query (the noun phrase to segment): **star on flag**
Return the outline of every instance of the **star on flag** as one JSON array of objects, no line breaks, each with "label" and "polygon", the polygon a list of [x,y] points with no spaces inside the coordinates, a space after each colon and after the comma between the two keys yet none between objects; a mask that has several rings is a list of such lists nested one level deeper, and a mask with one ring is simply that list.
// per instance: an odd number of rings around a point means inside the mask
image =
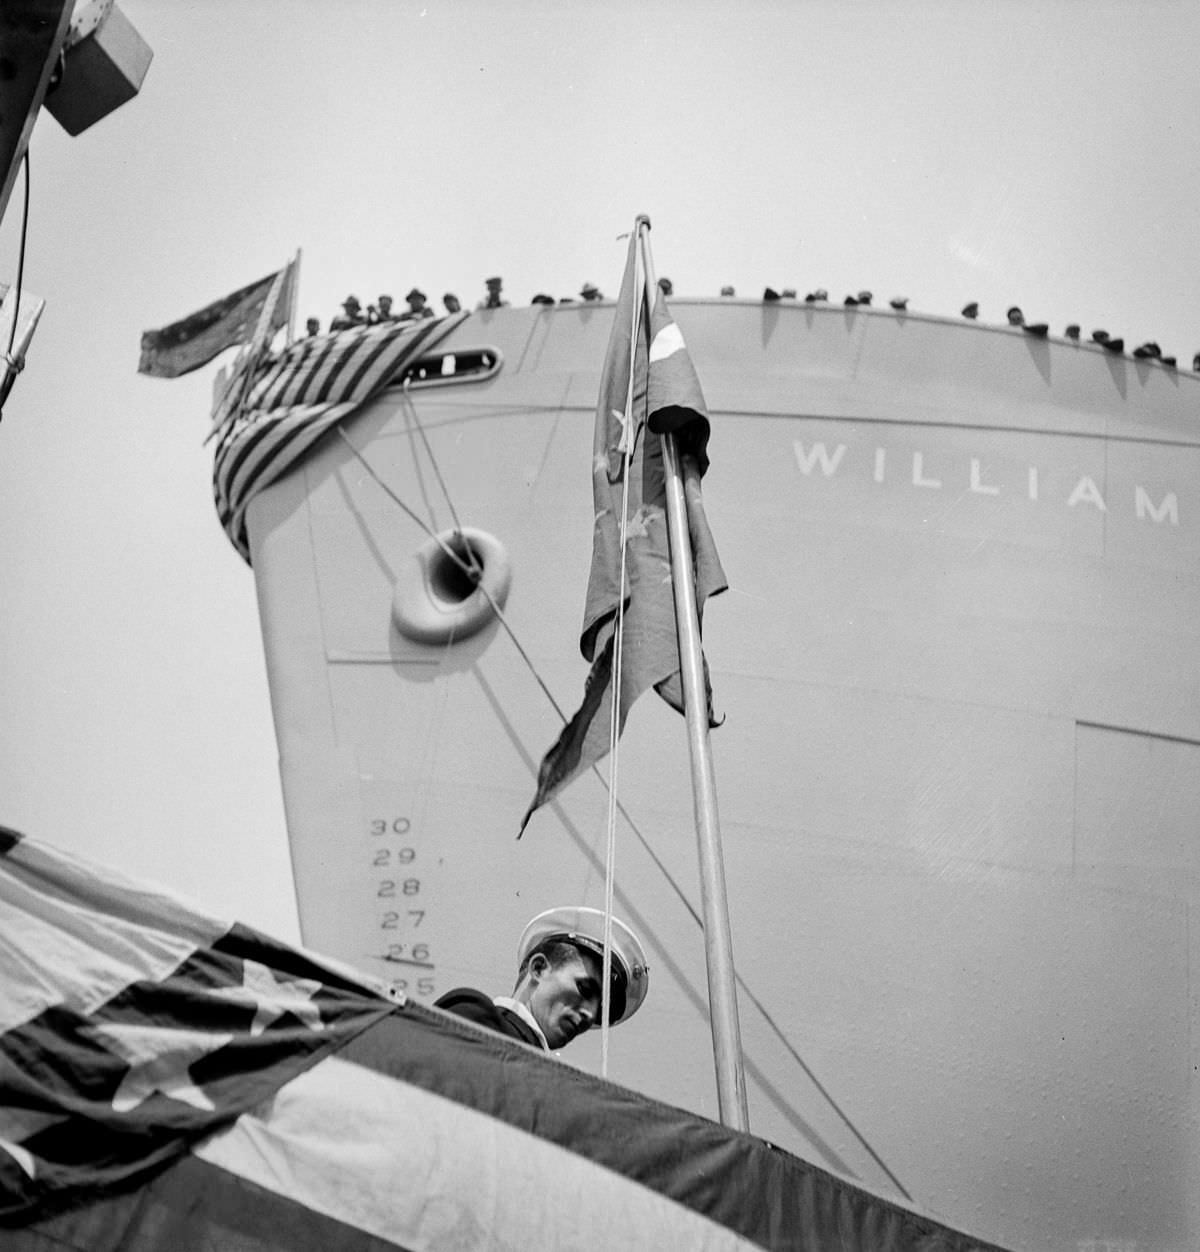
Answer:
[{"label": "star on flag", "polygon": [[629,539],[640,537],[648,537],[651,532],[651,523],[657,516],[661,516],[663,510],[657,509],[652,506],[641,506],[627,522],[627,535]]},{"label": "star on flag", "polygon": [[[703,510],[698,481],[707,470],[709,425],[703,393],[681,331],[672,319],[661,291],[645,280],[651,268],[642,250],[646,223],[641,218],[631,240],[600,381],[592,451],[593,551],[579,651],[591,664],[580,709],[559,734],[539,767],[537,790],[521,824],[582,771],[609,751],[613,690],[619,691],[617,725],[622,728],[633,701],[650,688],[680,712],[684,711],[667,529],[660,522],[668,499],[662,439],[673,436],[683,466],[696,465],[695,482],[684,493],[698,609],[727,584]],[[621,650],[621,678],[615,681],[615,623],[623,602],[622,627],[631,645]],[[706,681],[705,696],[709,725],[716,725]]]},{"label": "star on flag", "polygon": [[611,416],[618,422],[621,433],[620,438],[616,444],[616,451],[623,456],[632,452],[635,438],[635,424],[633,414],[625,412],[614,407],[611,411]]},{"label": "star on flag", "polygon": [[243,963],[243,984],[214,990],[211,994],[214,998],[255,1008],[255,1015],[250,1028],[251,1037],[260,1035],[270,1024],[289,1012],[313,1031],[322,1031],[324,1027],[319,1008],[311,999],[323,986],[318,980],[299,978],[295,979],[277,978],[271,968],[247,958]]},{"label": "star on flag", "polygon": [[117,1112],[128,1112],[157,1092],[205,1111],[216,1111],[213,1102],[190,1078],[190,1068],[195,1062],[229,1044],[235,1038],[232,1033],[195,1030],[179,1026],[159,1026],[145,1022],[113,1021],[85,1026],[80,1029],[126,1061],[130,1068],[112,1098],[112,1109]]},{"label": "star on flag", "polygon": [[[192,1064],[234,1041],[234,1032],[194,1029],[182,1025],[160,1026],[144,1021],[114,1021],[89,1024],[82,1031],[122,1058],[130,1067],[113,1097],[112,1106],[116,1112],[128,1112],[157,1092],[207,1112],[216,1109],[209,1096],[189,1077]],[[243,962],[243,984],[209,990],[206,998],[254,1009],[249,1035],[260,1036],[270,1024],[289,1012],[313,1032],[323,1031],[325,1025],[313,998],[323,985],[314,979],[277,977],[270,967],[246,958]]]},{"label": "star on flag", "polygon": [[63,1120],[62,1114],[41,1112],[33,1110],[4,1107],[0,1109],[0,1150],[9,1154],[30,1178],[36,1177],[35,1157],[29,1151],[20,1146],[22,1142],[47,1126]]}]

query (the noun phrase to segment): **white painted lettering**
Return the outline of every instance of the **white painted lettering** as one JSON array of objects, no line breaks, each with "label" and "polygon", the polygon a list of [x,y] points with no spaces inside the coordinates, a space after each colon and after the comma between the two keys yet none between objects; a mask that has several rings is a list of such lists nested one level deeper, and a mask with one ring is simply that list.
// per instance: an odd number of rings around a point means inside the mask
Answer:
[{"label": "white painted lettering", "polygon": [[1067,501],[1068,506],[1073,506],[1081,502],[1086,502],[1092,504],[1098,508],[1100,512],[1107,512],[1107,505],[1091,477],[1084,476],[1079,481]]},{"label": "white painted lettering", "polygon": [[913,452],[913,465],[912,482],[914,486],[938,489],[943,485],[940,480],[924,477],[923,454],[919,452]]},{"label": "white painted lettering", "polygon": [[[912,452],[911,482],[914,489],[943,490],[946,481],[961,484],[963,468],[967,470],[964,494],[996,498],[1018,490],[1020,467],[1011,467],[1006,475],[1011,481],[990,480],[987,456],[949,455],[945,449],[935,448],[934,453]],[[831,479],[845,472],[866,479],[866,447],[828,440],[797,440],[792,440],[797,464],[804,476]],[[1149,487],[1134,483],[1132,500],[1136,520],[1160,527],[1181,527],[1179,492],[1164,485]],[[1075,477],[1073,487],[1065,498],[1056,473],[1047,500],[1071,508],[1085,504],[1104,516],[1110,512],[1106,496],[1108,489],[1104,476],[1083,475]],[[874,443],[870,477],[876,485],[897,480],[888,478],[889,461],[894,453],[906,462],[909,451]],[[1036,504],[1042,500],[1042,469],[1026,462],[1024,466],[1026,499]],[[1123,483],[1117,490],[1123,508],[1129,497]],[[898,467],[903,477],[905,466]]]},{"label": "white painted lettering", "polygon": [[972,458],[970,464],[970,492],[987,495],[998,495],[1000,490],[999,486],[986,485],[981,482],[981,463],[979,459]]},{"label": "white painted lettering", "polygon": [[1172,526],[1178,526],[1178,509],[1177,498],[1174,492],[1167,492],[1157,509],[1148,494],[1140,484],[1135,487],[1135,504],[1137,519],[1144,520],[1147,515],[1157,524],[1168,520]]},{"label": "white painted lettering", "polygon": [[815,464],[819,463],[823,474],[827,478],[836,472],[846,449],[845,444],[839,444],[831,456],[823,442],[814,443],[811,451],[806,451],[802,440],[795,440],[794,444],[795,454],[800,469],[806,476],[810,474]]}]

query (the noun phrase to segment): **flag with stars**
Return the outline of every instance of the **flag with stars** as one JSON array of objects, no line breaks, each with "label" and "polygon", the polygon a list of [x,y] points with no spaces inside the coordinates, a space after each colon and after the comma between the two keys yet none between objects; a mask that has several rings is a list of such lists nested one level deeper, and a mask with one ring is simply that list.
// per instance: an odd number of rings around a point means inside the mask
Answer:
[{"label": "flag with stars", "polygon": [[284,268],[242,288],[163,328],[143,332],[138,372],[152,377],[173,378],[186,374],[205,365],[226,349],[250,339],[277,280],[283,279],[271,314],[269,329],[273,331],[288,324],[295,293],[295,261]]},{"label": "flag with stars", "polygon": [[77,1197],[128,1184],[186,1151],[190,1145],[255,1105],[394,1008],[384,993],[242,926],[213,920],[164,895],[109,877],[63,854],[0,827],[0,1221],[11,1221],[50,1210]]},{"label": "flag with stars", "polygon": [[[681,713],[683,706],[666,514],[666,495],[661,436],[674,432],[682,458],[694,457],[699,473],[686,492],[698,608],[728,586],[704,511],[698,480],[708,469],[709,422],[701,387],[681,332],[669,313],[661,289],[649,308],[638,262],[638,231],[633,232],[600,385],[595,426],[592,472],[594,509],[593,553],[580,646],[591,666],[581,708],[568,723],[541,763],[536,793],[522,824],[579,773],[606,755],[609,745],[617,607],[625,601],[618,720],[622,730],[633,702],[650,686]],[[625,583],[621,585],[621,519],[623,502],[627,518]],[[627,497],[625,491],[625,448],[632,448]],[[715,723],[705,672],[710,726]]]},{"label": "flag with stars", "polygon": [[0,827],[0,1247],[9,1252],[415,1252],[419,1249],[647,1247],[666,1252],[747,1252],[833,1246],[851,1252],[980,1252],[986,1248],[755,1138],[615,1086],[523,1044],[441,1011],[379,994],[371,981],[61,853]]}]

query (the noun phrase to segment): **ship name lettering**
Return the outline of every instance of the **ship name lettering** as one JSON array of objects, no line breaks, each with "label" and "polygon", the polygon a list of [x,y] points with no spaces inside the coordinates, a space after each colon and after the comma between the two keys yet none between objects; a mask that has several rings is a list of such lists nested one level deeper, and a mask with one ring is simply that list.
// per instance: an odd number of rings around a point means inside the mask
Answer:
[{"label": "ship name lettering", "polygon": [[1161,523],[1165,518],[1174,526],[1178,526],[1178,504],[1175,492],[1167,492],[1156,508],[1145,489],[1139,484],[1135,489],[1135,506],[1138,519],[1144,519],[1148,512],[1154,523]]},{"label": "ship name lettering", "polygon": [[984,484],[981,480],[981,464],[979,458],[972,458],[970,464],[970,491],[975,494],[992,495],[1000,495],[1000,486]]},{"label": "ship name lettering", "polygon": [[[807,479],[819,469],[821,478],[830,479],[838,475],[848,464],[846,443],[839,443],[831,447],[822,440],[807,444],[802,440],[793,440],[794,452],[798,468]],[[1135,484],[1133,492],[1134,511],[1137,520],[1179,527],[1179,505],[1177,492],[1164,489],[1157,501],[1143,484]],[[926,490],[944,490],[948,481],[944,467],[928,462],[925,453],[914,450],[911,461],[911,485]],[[1101,489],[1090,475],[1080,475],[1065,500],[1066,507],[1089,505],[1100,513],[1108,513],[1108,504]],[[990,480],[983,460],[978,457],[969,457],[966,490],[970,494],[995,498],[1005,491],[998,482]],[[887,481],[889,464],[888,449],[882,446],[874,447],[872,478],[878,485]],[[1029,501],[1036,503],[1042,499],[1039,467],[1031,465],[1026,469],[1025,494]]]},{"label": "ship name lettering", "polygon": [[1100,512],[1107,512],[1107,506],[1101,494],[1093,481],[1090,477],[1082,476],[1067,501],[1068,506],[1074,506],[1082,501],[1089,503],[1098,508]]},{"label": "ship name lettering", "polygon": [[846,444],[838,444],[831,456],[823,442],[814,443],[811,452],[805,452],[803,441],[795,440],[794,445],[796,458],[800,469],[807,476],[811,473],[814,464],[819,462],[823,475],[827,478],[831,477],[837,470],[846,450]]},{"label": "ship name lettering", "polygon": [[912,482],[914,486],[932,489],[940,489],[943,485],[941,480],[925,476],[923,454],[919,452],[914,452],[912,464]]}]

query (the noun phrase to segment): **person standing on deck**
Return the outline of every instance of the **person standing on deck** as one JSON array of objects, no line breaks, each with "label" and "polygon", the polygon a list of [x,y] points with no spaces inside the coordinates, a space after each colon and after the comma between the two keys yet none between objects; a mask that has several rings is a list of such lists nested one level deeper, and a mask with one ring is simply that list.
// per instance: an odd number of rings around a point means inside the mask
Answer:
[{"label": "person standing on deck", "polygon": [[361,310],[361,306],[357,296],[350,294],[342,304],[343,313],[335,316],[330,323],[329,331],[337,331],[351,328],[358,325],[365,325],[367,319]]},{"label": "person standing on deck", "polygon": [[485,310],[509,307],[509,302],[502,297],[502,277],[496,276],[485,280],[487,294],[486,298],[477,305],[477,310]]},{"label": "person standing on deck", "polygon": [[409,308],[395,320],[404,321],[418,321],[434,317],[434,311],[427,306],[427,297],[420,289],[414,287],[404,296]]},{"label": "person standing on deck", "polygon": [[[526,928],[518,946],[518,973],[512,996],[491,997],[473,988],[457,988],[439,997],[434,1006],[544,1051],[557,1051],[585,1031],[600,1024],[604,927],[604,914],[597,909],[564,907],[549,910],[535,917]],[[648,988],[648,971],[642,946],[630,928],[614,917],[611,935],[610,1026],[630,1018],[644,1001]]]},{"label": "person standing on deck", "polygon": [[393,298],[390,294],[381,294],[378,298],[377,305],[368,306],[368,320],[370,324],[391,323],[400,320],[398,316],[392,312]]}]

